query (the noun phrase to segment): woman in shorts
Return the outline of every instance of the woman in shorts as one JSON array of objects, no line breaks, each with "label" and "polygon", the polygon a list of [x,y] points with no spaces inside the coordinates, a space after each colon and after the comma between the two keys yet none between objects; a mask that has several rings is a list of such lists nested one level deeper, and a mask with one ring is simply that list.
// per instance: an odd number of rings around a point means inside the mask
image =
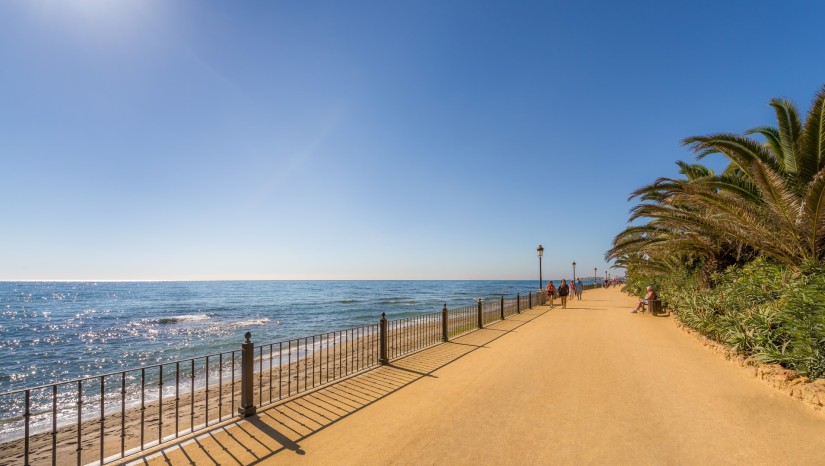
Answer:
[{"label": "woman in shorts", "polygon": [[547,298],[548,296],[550,306],[553,307],[554,305],[554,299],[556,290],[552,280],[549,280],[546,288]]}]

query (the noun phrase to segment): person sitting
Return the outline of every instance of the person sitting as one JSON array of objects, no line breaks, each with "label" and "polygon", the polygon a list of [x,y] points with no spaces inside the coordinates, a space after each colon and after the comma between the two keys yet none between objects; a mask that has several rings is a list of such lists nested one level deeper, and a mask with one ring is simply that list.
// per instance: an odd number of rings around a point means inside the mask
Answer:
[{"label": "person sitting", "polygon": [[640,310],[645,313],[645,305],[649,305],[651,301],[657,299],[656,293],[651,286],[647,286],[647,293],[644,298],[640,299],[636,307],[631,310],[631,313],[636,313]]}]

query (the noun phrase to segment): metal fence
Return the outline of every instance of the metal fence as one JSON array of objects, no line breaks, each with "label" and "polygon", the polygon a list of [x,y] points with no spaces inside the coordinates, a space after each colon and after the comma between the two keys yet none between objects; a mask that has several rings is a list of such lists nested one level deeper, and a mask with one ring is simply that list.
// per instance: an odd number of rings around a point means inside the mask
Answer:
[{"label": "metal fence", "polygon": [[[455,309],[448,311],[447,322],[447,339],[452,338],[469,332],[479,328],[478,311],[478,306],[473,305]],[[443,339],[443,335],[439,334],[439,341]]]},{"label": "metal fence", "polygon": [[368,325],[253,347],[253,355],[252,400],[256,406],[263,406],[313,389],[319,386],[376,366],[378,349],[378,325]]},{"label": "metal fence", "polygon": [[14,391],[0,393],[0,404],[19,414],[1,421],[19,427],[23,437],[2,443],[0,462],[17,461],[21,464],[104,464],[233,418],[249,416],[258,408],[296,395],[451,339],[545,302],[544,292],[531,292],[524,296],[478,301],[476,305],[449,310],[445,304],[441,312],[388,321],[383,314],[380,323],[256,346],[252,344],[249,332],[241,349]]},{"label": "metal fence", "polygon": [[[65,464],[69,463],[84,464],[115,459],[201,429],[233,417],[240,393],[240,351],[230,351],[47,385],[0,394],[0,402],[7,408],[18,408],[21,415],[3,420],[21,426],[23,433],[22,441],[3,445],[11,450],[3,454],[21,457],[23,464]],[[68,444],[72,448],[58,448]]]}]

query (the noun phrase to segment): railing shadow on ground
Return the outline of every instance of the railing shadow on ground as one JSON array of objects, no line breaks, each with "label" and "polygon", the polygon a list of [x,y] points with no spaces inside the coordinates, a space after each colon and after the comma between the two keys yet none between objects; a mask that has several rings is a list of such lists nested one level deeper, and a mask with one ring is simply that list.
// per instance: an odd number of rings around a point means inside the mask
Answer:
[{"label": "railing shadow on ground", "polygon": [[443,343],[392,361],[388,364],[260,409],[256,415],[245,419],[228,422],[190,438],[186,438],[126,459],[115,464],[168,464],[227,465],[226,461],[219,463],[213,453],[218,452],[225,459],[230,458],[238,465],[255,465],[281,453],[305,454],[300,445],[301,441],[335,424],[343,419],[423,378],[438,378],[433,373],[480,349],[488,348],[489,344],[550,311],[549,307],[537,307]]}]

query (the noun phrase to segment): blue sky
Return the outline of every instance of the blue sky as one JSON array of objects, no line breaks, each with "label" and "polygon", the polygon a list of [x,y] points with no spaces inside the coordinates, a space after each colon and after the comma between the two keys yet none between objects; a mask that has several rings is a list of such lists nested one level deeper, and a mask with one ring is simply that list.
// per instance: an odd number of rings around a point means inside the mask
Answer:
[{"label": "blue sky", "polygon": [[679,143],[686,136],[722,131],[738,132],[773,121],[768,102],[775,95],[792,99],[804,110],[825,79],[823,3],[796,1],[688,2],[340,1],[246,2],[131,0],[0,1],[0,159],[1,163],[0,280],[345,279],[528,279],[537,275],[536,245],[545,245],[544,277],[570,277],[572,260],[580,272],[605,269],[603,254],[626,224],[629,192],[661,176],[676,176],[675,160],[693,158]]}]

